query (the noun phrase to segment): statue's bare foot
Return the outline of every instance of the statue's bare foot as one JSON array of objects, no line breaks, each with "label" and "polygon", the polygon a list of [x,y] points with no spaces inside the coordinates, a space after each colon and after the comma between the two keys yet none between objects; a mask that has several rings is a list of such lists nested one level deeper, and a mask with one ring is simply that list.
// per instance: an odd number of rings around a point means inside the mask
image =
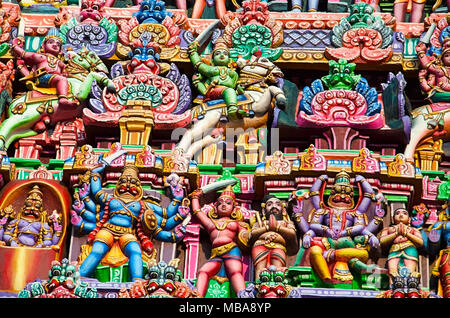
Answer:
[{"label": "statue's bare foot", "polygon": [[234,106],[229,106],[228,111],[228,117],[232,120],[237,120],[238,118],[238,110],[237,106],[236,106],[232,105]]},{"label": "statue's bare foot", "polygon": [[60,97],[62,98],[59,98],[59,106],[64,107],[70,108],[70,107],[74,108],[78,106],[78,102],[75,100],[70,100],[64,97]]}]

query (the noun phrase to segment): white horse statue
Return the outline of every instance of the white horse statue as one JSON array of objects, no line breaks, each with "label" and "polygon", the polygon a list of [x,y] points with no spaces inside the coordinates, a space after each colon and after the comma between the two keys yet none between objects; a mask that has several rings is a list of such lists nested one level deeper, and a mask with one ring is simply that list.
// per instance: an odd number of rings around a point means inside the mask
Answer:
[{"label": "white horse statue", "polygon": [[[191,158],[199,151],[208,145],[221,140],[223,130],[227,128],[241,128],[245,130],[252,128],[256,129],[266,127],[269,115],[274,106],[284,109],[286,102],[286,98],[282,89],[276,86],[278,78],[282,78],[283,74],[277,66],[265,57],[253,55],[249,62],[241,57],[236,61],[240,71],[239,83],[244,87],[245,94],[238,97],[238,104],[240,100],[245,103],[252,114],[252,117],[247,117],[225,123],[220,122],[220,118],[223,112],[226,107],[225,103],[210,105],[202,102],[193,112],[193,124],[183,136],[177,147],[183,152],[186,157]],[[200,114],[201,119],[195,118]],[[204,134],[210,132],[209,136]]]},{"label": "white horse statue", "polygon": [[410,141],[405,150],[404,154],[407,159],[414,159],[414,154],[417,147],[423,140],[435,134],[439,134],[439,136],[444,142],[450,140],[450,108],[448,103],[435,103],[424,106],[422,106],[412,111],[412,119],[411,136]]}]

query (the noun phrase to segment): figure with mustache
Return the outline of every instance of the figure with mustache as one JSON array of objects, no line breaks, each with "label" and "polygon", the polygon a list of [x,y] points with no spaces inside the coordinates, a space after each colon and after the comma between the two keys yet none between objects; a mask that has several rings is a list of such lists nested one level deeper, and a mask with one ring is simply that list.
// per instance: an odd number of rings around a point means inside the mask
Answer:
[{"label": "figure with mustache", "polygon": [[263,270],[268,268],[273,265],[278,269],[286,267],[286,259],[287,255],[294,255],[298,249],[298,243],[295,226],[287,214],[284,203],[274,195],[268,195],[264,197],[261,205],[262,211],[261,216],[259,213],[249,222],[252,226],[248,244],[252,247],[252,257],[255,270],[255,280],[259,279],[260,274]]},{"label": "figure with mustache", "polygon": [[140,4],[139,11],[132,14],[138,20],[139,24],[150,23],[161,24],[166,17],[172,17],[174,14],[166,10],[164,1],[152,0],[143,0]]},{"label": "figure with mustache", "polygon": [[235,121],[241,117],[249,117],[248,112],[237,106],[237,98],[238,94],[243,94],[243,89],[238,83],[239,75],[232,66],[232,61],[229,50],[226,44],[219,39],[216,43],[212,55],[211,65],[203,62],[198,52],[198,43],[194,40],[189,46],[188,51],[191,62],[194,66],[196,73],[193,78],[194,85],[203,97],[204,102],[212,100],[223,99],[227,108],[227,115],[223,114],[219,121],[226,122],[230,119]]},{"label": "figure with mustache", "polygon": [[[50,247],[57,249],[56,245],[60,240],[62,232],[62,227],[56,220],[53,222],[49,222],[46,211],[43,208],[43,194],[38,185],[35,185],[32,190],[30,190],[26,198],[23,206],[17,216],[5,225],[3,234],[0,238],[0,245],[5,245],[15,247],[21,246],[41,248],[44,247]],[[13,208],[8,206],[5,210],[10,210]],[[7,214],[11,215],[14,213],[9,213]]]},{"label": "figure with mustache", "polygon": [[382,219],[376,217],[368,223],[366,213],[371,203],[376,197],[373,189],[365,178],[359,175],[355,176],[355,181],[359,183],[360,193],[360,199],[355,207],[353,188],[350,183],[350,176],[343,169],[336,177],[328,199],[327,204],[321,200],[328,178],[327,174],[320,176],[314,183],[308,195],[311,200],[313,208],[309,217],[309,225],[303,237],[303,247],[310,250],[310,260],[313,268],[320,278],[326,283],[349,282],[353,279],[348,266],[359,270],[364,269],[371,269],[375,266],[365,264],[369,258],[368,247],[378,248],[379,242],[374,233],[378,230]]},{"label": "figure with mustache", "polygon": [[270,14],[269,10],[268,3],[263,1],[257,0],[249,0],[243,2],[242,5],[243,10],[241,18],[243,26],[244,25],[250,24],[265,25],[268,20],[269,20]]},{"label": "figure with mustache", "polygon": [[157,75],[161,72],[161,67],[158,63],[161,51],[161,48],[158,43],[151,41],[151,33],[146,32],[138,39],[133,42],[133,50],[129,54],[131,61],[128,63],[127,68],[129,74],[144,73],[151,73]]},{"label": "figure with mustache", "polygon": [[209,280],[213,278],[221,282],[227,276],[237,295],[245,290],[245,281],[243,276],[242,255],[241,249],[247,247],[249,227],[244,221],[242,211],[237,205],[236,198],[231,186],[228,186],[222,193],[215,204],[207,204],[202,207],[199,200],[202,193],[201,189],[196,190],[191,194],[193,214],[208,233],[212,245],[211,256],[209,260],[201,267],[198,273],[197,287],[200,297],[204,297],[208,289]]},{"label": "figure with mustache", "polygon": [[[139,172],[137,167],[133,164],[127,164],[119,178],[112,194],[105,191],[102,187],[101,173],[105,170],[107,164],[103,160],[99,167],[87,172],[84,176],[80,176],[82,183],[73,206],[72,223],[83,234],[88,233],[88,243],[92,244],[92,249],[80,266],[80,276],[88,277],[93,275],[98,265],[113,247],[118,248],[128,260],[131,280],[142,279],[143,269],[142,250],[149,256],[153,254],[153,244],[150,238],[154,238],[168,242],[176,242],[183,237],[182,233],[178,235],[170,231],[181,223],[188,214],[189,210],[184,204],[184,189],[179,185],[180,177],[173,175],[168,177],[167,182],[173,196],[171,204],[165,209],[155,202],[143,200],[144,191],[138,176]],[[165,218],[159,217],[161,215],[165,215]]]},{"label": "figure with mustache", "polygon": [[437,282],[436,290],[438,294],[445,298],[450,298],[450,198],[448,198],[446,204],[442,205],[443,210],[439,213],[437,221],[430,226],[429,233],[426,237],[427,243],[425,244],[430,255],[437,256],[435,263],[435,265],[432,270],[432,279],[434,282],[437,278]]},{"label": "figure with mustache", "polygon": [[[50,88],[55,88],[58,96],[59,105],[65,107],[77,107],[77,101],[68,100],[69,89],[69,85],[66,72],[65,71],[66,65],[63,60],[62,47],[62,40],[57,34],[48,34],[45,38],[38,52],[31,52],[24,50],[24,37],[19,37],[15,38],[12,43],[12,52],[18,60],[18,69],[23,76],[22,80],[26,79],[32,81],[37,87]],[[26,67],[27,66],[31,67],[31,71]]]},{"label": "figure with mustache", "polygon": [[103,0],[82,0],[81,4],[80,17],[80,22],[98,24],[98,23],[103,17],[105,13],[104,6],[105,8],[105,1]]},{"label": "figure with mustache", "polygon": [[393,218],[394,224],[387,228],[383,229],[380,235],[380,244],[383,246],[389,246],[388,264],[389,274],[392,283],[393,278],[399,275],[399,271],[400,267],[407,267],[410,273],[415,273],[418,269],[418,248],[422,247],[424,243],[421,233],[418,229],[410,226],[411,222],[411,219],[407,210],[403,208],[399,208],[394,211]]}]

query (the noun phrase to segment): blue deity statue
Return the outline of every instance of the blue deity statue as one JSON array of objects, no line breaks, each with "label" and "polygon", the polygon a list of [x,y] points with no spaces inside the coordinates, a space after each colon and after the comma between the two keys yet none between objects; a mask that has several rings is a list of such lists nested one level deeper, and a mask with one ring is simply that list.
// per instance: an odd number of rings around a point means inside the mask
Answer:
[{"label": "blue deity statue", "polygon": [[87,172],[84,176],[80,176],[81,182],[73,207],[72,218],[72,224],[83,234],[89,233],[89,244],[92,244],[92,249],[80,266],[80,275],[89,277],[93,275],[97,266],[111,249],[116,245],[128,259],[130,275],[132,280],[140,279],[143,275],[143,268],[142,251],[148,255],[153,254],[153,246],[152,239],[168,242],[178,242],[184,235],[182,222],[190,212],[184,199],[184,191],[180,184],[180,178],[175,174],[170,175],[166,180],[172,196],[172,200],[168,207],[164,208],[157,202],[144,198],[144,191],[138,176],[138,170],[136,166],[127,164],[118,180],[112,194],[102,188],[101,174],[106,166],[105,160],[100,166]]}]

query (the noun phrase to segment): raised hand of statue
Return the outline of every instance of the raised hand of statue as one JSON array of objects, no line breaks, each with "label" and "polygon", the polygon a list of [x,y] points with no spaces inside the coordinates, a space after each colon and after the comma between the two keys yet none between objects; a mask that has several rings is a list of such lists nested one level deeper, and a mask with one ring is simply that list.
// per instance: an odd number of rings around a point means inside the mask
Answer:
[{"label": "raised hand of statue", "polygon": [[427,50],[427,46],[426,43],[419,41],[415,48],[417,52],[421,51],[425,51],[424,52]]},{"label": "raised hand of statue", "polygon": [[1,218],[0,219],[0,226],[6,224],[8,220],[8,217],[6,216]]},{"label": "raised hand of statue", "polygon": [[194,41],[192,42],[188,45],[188,53],[191,54],[197,52],[199,44],[195,41]]},{"label": "raised hand of statue", "polygon": [[[83,183],[79,188],[79,189],[78,193],[81,200],[88,196],[89,192],[89,184],[85,183]],[[83,209],[84,207],[84,203],[80,202],[79,203],[79,204],[83,204]]]},{"label": "raised hand of statue", "polygon": [[80,213],[84,208],[85,210],[85,206],[84,202],[77,199],[75,199],[73,203],[72,207],[75,212]]},{"label": "raised hand of statue", "polygon": [[190,210],[189,206],[185,205],[180,205],[178,209],[178,212],[184,219],[188,214],[189,216]]},{"label": "raised hand of statue", "polygon": [[199,188],[195,190],[191,193],[188,195],[192,198],[197,198],[201,197],[203,193],[201,188]]},{"label": "raised hand of statue", "polygon": [[71,219],[71,224],[75,226],[80,226],[82,222],[82,218],[80,217],[76,211],[72,210],[70,211]]},{"label": "raised hand of statue", "polygon": [[405,237],[407,236],[408,228],[409,227],[402,223],[400,223],[399,226],[398,230],[399,234]]},{"label": "raised hand of statue", "polygon": [[13,38],[12,45],[13,47],[16,46],[23,48],[24,47],[24,43],[25,41],[24,37],[20,36],[18,37],[14,39]]}]

